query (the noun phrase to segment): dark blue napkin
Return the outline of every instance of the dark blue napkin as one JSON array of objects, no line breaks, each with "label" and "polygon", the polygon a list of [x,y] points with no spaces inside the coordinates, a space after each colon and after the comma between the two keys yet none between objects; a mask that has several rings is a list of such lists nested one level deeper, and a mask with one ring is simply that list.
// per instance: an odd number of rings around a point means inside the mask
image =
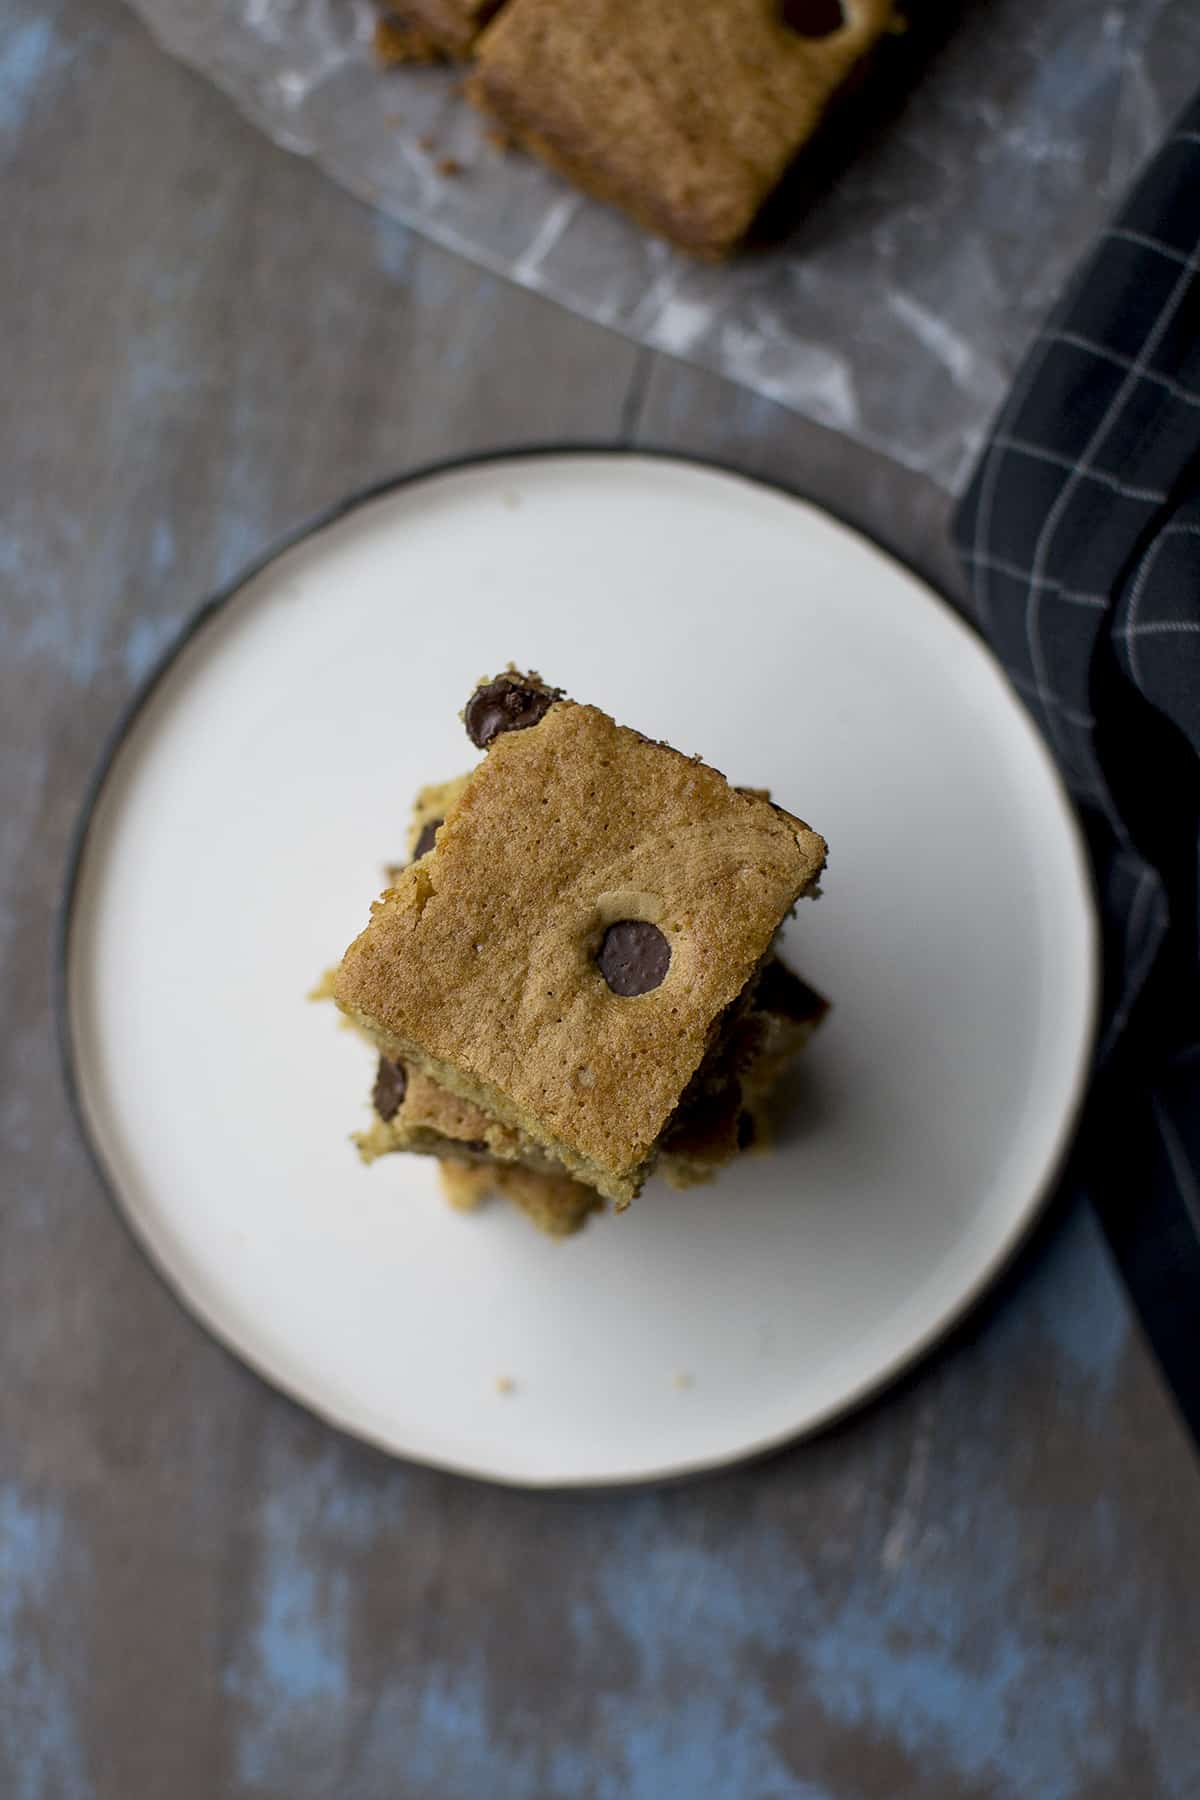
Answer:
[{"label": "dark blue napkin", "polygon": [[1200,856],[1200,97],[1185,113],[1053,312],[1021,369],[953,524],[980,624],[1048,740],[1086,825],[1103,922],[1105,992],[1096,1077],[1072,1177],[1086,1184],[1146,1329],[1192,1430],[1200,1439],[1200,989],[1198,887]]}]

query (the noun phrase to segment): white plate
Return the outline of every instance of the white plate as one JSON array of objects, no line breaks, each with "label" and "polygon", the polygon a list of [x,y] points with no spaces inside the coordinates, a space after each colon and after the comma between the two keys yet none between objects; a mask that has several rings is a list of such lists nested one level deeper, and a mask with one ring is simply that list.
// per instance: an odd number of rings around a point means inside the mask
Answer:
[{"label": "white plate", "polygon": [[[1081,842],[1046,751],[992,660],[947,608],[888,557],[808,505],[730,474],[670,459],[561,452],[456,465],[398,485],[317,529],[248,578],[185,644],[132,718],[100,785],[68,903],[67,1034],[82,1115],[102,1167],[137,1236],[178,1294],[228,1347],[316,1413],[396,1453],[486,1477],[528,1484],[629,1483],[723,1465],[815,1427],[897,1374],[977,1297],[1027,1228],[1064,1152],[1086,1079],[1096,997],[1094,917]],[[346,1138],[364,1119],[370,1055],[304,992],[362,924],[384,860],[402,854],[407,805],[417,786],[468,767],[474,756],[455,717],[477,675],[512,659],[750,784],[765,784],[830,839],[825,897],[787,926],[787,951],[836,1004],[795,1086],[791,1123],[773,1157],[746,1158],[713,1187],[679,1195],[653,1183],[629,1212],[555,1244],[500,1204],[465,1218],[443,1204],[430,1161],[400,1158],[361,1168]]]}]

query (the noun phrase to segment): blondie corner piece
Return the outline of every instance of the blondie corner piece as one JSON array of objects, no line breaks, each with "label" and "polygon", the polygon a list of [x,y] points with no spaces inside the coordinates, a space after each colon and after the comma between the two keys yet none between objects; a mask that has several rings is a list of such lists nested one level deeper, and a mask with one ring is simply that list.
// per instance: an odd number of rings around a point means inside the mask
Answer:
[{"label": "blondie corner piece", "polygon": [[[743,1149],[764,1147],[770,1140],[770,1095],[786,1064],[803,1048],[828,1011],[828,1003],[772,953],[736,1008],[730,1009],[656,1147],[654,1169],[671,1187],[686,1188],[710,1180]],[[381,1056],[371,1097],[372,1122],[354,1138],[367,1163],[399,1151],[439,1157],[445,1181],[458,1180],[462,1207],[489,1188],[507,1192],[504,1181],[488,1179],[487,1170],[498,1165],[520,1170],[520,1206],[535,1222],[554,1230],[562,1211],[579,1205],[574,1184],[545,1153],[517,1132],[417,1071]],[[411,859],[429,853],[446,814],[464,791],[468,775],[420,789],[414,803],[406,842]],[[328,972],[313,997],[329,997],[336,971]],[[405,864],[389,866],[388,879],[394,884]],[[763,799],[771,798],[767,789],[746,789]]]},{"label": "blondie corner piece", "polygon": [[573,0],[510,0],[478,41],[478,63],[467,90],[474,103],[497,120],[506,135],[581,186],[694,255],[718,258],[735,247],[848,78],[895,21],[890,0]]},{"label": "blondie corner piece", "polygon": [[780,923],[798,898],[814,889],[824,864],[826,844],[809,826],[758,795],[736,790],[715,769],[616,724],[601,710],[569,701],[537,678],[509,672],[479,686],[464,712],[468,733],[487,753],[446,815],[432,848],[398,876],[343,959],[334,990],[340,1007],[371,1034],[381,1049],[513,1127],[620,1207],[636,1196],[650,1166],[656,1142],[732,1006],[758,972]]}]

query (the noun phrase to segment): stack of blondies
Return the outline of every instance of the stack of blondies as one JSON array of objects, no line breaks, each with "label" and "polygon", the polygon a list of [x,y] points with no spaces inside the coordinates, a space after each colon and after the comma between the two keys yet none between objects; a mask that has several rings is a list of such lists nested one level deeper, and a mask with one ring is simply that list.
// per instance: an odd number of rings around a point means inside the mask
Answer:
[{"label": "stack of blondies", "polygon": [[467,96],[491,118],[498,136],[536,155],[582,187],[695,255],[723,257],[744,237],[764,203],[839,94],[859,75],[866,59],[897,21],[892,0],[440,0],[390,0],[376,39],[384,61],[403,62],[443,56],[474,59]]},{"label": "stack of blondies", "polygon": [[485,757],[470,774],[419,794],[410,830],[410,863],[388,871],[390,882],[329,984],[340,1008],[379,1051],[370,1127],[356,1139],[367,1161],[395,1151],[439,1157],[449,1198],[467,1208],[491,1190],[509,1197],[547,1231],[570,1233],[607,1198],[623,1210],[655,1171],[676,1187],[708,1179],[741,1152],[765,1142],[767,1100],[783,1068],[812,1035],[828,1004],[786,965],[773,946],[778,928],[799,897],[815,893],[827,850],[822,838],[759,791],[731,786],[718,771],[566,697],[536,676],[510,670],[477,686],[463,713],[468,735]]}]

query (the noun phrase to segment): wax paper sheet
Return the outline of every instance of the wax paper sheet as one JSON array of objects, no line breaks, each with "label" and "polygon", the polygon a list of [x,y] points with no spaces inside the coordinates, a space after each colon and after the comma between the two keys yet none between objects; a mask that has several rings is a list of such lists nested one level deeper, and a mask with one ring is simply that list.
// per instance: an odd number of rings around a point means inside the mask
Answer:
[{"label": "wax paper sheet", "polygon": [[212,79],[281,146],[311,157],[348,189],[439,242],[632,338],[708,367],[958,489],[1025,344],[1073,263],[1200,77],[1200,4],[1195,0],[945,0],[923,9],[897,63],[897,93],[877,69],[869,111],[858,113],[852,145],[835,145],[806,209],[777,247],[718,268],[694,264],[517,154],[499,154],[460,93],[460,70],[378,68],[370,52],[374,12],[368,0],[131,0],[164,47]]}]

